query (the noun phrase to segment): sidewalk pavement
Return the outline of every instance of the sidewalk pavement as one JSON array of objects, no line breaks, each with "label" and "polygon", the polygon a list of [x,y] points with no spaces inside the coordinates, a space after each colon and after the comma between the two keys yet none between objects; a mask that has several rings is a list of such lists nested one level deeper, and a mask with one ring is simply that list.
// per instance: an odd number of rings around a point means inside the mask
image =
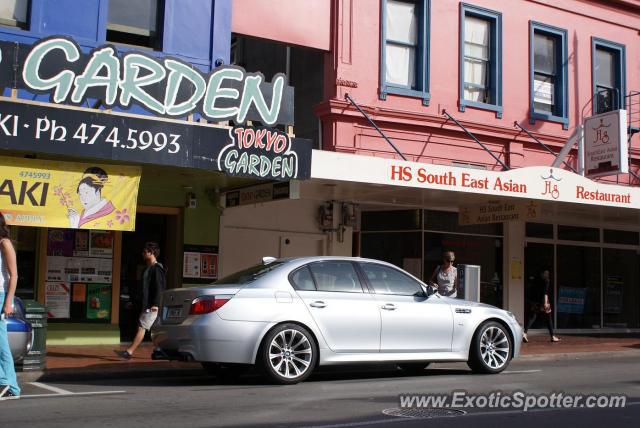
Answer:
[{"label": "sidewalk pavement", "polygon": [[[153,349],[151,343],[143,343],[131,360],[123,360],[114,353],[115,346],[51,346],[47,348],[46,372],[22,372],[17,375],[22,382],[38,380],[57,381],[62,380],[167,376],[178,376],[192,374],[202,370],[199,363],[151,360],[150,356]],[[520,359],[527,360],[549,360],[573,358],[582,358],[599,355],[615,356],[636,355],[640,358],[640,335],[621,334],[617,335],[568,335],[560,336],[561,342],[551,343],[547,334],[529,334],[530,343],[523,343]]]}]

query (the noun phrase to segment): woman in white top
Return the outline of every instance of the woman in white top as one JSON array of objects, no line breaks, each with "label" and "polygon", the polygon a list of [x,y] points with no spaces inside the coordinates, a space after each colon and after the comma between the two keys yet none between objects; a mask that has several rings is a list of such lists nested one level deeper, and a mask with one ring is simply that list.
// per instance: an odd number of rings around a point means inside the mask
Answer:
[{"label": "woman in white top", "polygon": [[457,274],[457,270],[453,265],[455,258],[455,254],[451,251],[445,251],[443,254],[443,264],[438,266],[434,271],[429,281],[430,285],[437,287],[438,292],[440,295],[455,298],[457,297],[458,279]]},{"label": "woman in white top", "polygon": [[9,230],[4,217],[0,212],[0,314],[0,400],[18,398],[20,394],[20,389],[18,385],[12,356],[8,341],[7,326],[7,322],[5,318],[13,313],[13,300],[17,284],[17,275],[16,254],[13,246],[9,238]]}]

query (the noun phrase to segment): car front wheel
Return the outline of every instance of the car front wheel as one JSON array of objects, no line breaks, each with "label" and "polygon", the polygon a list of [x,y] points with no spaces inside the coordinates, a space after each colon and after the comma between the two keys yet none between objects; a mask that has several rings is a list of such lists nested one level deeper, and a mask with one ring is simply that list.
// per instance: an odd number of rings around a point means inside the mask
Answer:
[{"label": "car front wheel", "polygon": [[490,321],[481,325],[475,332],[471,345],[469,355],[468,365],[474,372],[481,373],[495,374],[504,370],[508,365],[510,361],[512,353],[512,342],[507,328],[498,322]]},{"label": "car front wheel", "polygon": [[302,326],[295,324],[283,324],[275,328],[267,334],[261,348],[261,361],[264,372],[269,379],[280,384],[293,384],[303,381],[311,374],[316,363],[318,353],[316,344],[310,332]]}]

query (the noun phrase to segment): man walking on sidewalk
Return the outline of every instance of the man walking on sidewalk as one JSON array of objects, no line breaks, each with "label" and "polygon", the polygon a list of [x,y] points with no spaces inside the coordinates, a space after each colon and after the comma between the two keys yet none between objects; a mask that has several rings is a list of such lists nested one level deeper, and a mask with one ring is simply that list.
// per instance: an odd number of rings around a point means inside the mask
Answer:
[{"label": "man walking on sidewalk", "polygon": [[125,359],[130,359],[143,340],[146,332],[150,330],[157,318],[161,302],[162,293],[165,289],[166,285],[166,279],[165,270],[162,264],[157,261],[160,252],[159,245],[154,242],[147,242],[144,247],[142,252],[142,256],[147,266],[144,272],[142,280],[142,311],[139,318],[139,324],[137,332],[131,345],[124,351],[115,351],[117,355]]}]

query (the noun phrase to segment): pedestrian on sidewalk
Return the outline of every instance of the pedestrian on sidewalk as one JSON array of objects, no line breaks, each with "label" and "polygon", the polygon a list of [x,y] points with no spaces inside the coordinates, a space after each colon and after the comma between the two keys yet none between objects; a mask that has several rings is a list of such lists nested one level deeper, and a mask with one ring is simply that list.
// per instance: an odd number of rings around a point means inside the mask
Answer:
[{"label": "pedestrian on sidewalk", "polygon": [[445,251],[443,254],[443,260],[442,264],[437,266],[432,275],[429,281],[430,286],[436,287],[440,295],[455,298],[457,297],[458,281],[457,274],[457,270],[453,265],[455,259],[455,255],[453,251]]},{"label": "pedestrian on sidewalk", "polygon": [[529,318],[524,330],[523,341],[528,342],[527,333],[539,315],[545,322],[548,329],[551,342],[558,342],[560,339],[554,333],[551,302],[552,294],[550,282],[550,274],[548,269],[541,272],[539,277],[534,281],[533,288],[529,294]]},{"label": "pedestrian on sidewalk", "polygon": [[156,260],[160,254],[159,244],[152,242],[147,242],[144,246],[142,253],[143,260],[147,266],[143,274],[142,281],[142,300],[141,305],[142,311],[139,318],[139,324],[137,332],[131,345],[124,351],[115,351],[117,355],[125,359],[130,359],[143,340],[147,331],[149,331],[157,318],[161,302],[162,294],[166,287],[166,274],[164,266]]},{"label": "pedestrian on sidewalk", "polygon": [[6,317],[13,315],[13,301],[17,285],[18,276],[17,271],[16,252],[9,238],[9,230],[4,216],[0,212],[0,330],[0,400],[20,398],[20,389],[18,385],[13,359],[8,341],[7,324]]}]

